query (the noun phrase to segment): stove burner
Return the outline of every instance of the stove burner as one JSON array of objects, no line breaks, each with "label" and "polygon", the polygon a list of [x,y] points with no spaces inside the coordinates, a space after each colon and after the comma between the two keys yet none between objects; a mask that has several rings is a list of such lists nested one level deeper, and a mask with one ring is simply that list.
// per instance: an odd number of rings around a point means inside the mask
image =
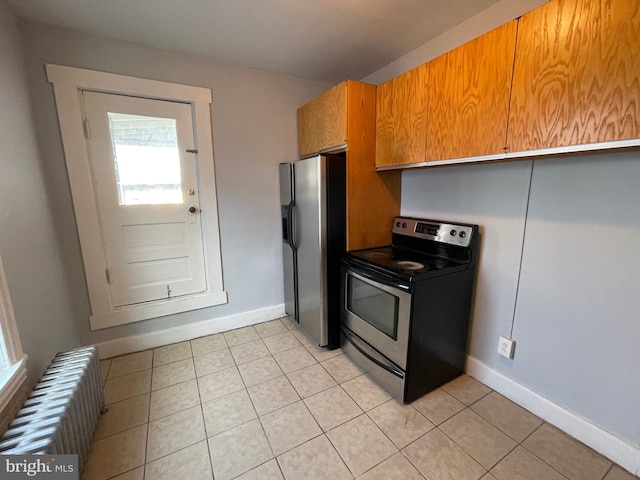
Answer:
[{"label": "stove burner", "polygon": [[427,267],[423,264],[418,262],[405,260],[401,260],[403,261],[399,261],[395,262],[396,265],[401,268],[408,270],[421,270],[426,268]]}]

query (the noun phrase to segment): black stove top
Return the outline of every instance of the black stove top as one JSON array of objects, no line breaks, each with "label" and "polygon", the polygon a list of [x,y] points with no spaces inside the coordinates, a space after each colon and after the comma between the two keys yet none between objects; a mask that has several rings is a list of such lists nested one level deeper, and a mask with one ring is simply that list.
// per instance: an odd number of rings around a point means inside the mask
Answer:
[{"label": "black stove top", "polygon": [[345,254],[344,262],[380,273],[396,277],[408,282],[414,282],[473,267],[475,263],[472,250],[476,243],[477,226],[446,223],[438,221],[422,220],[405,217],[397,217],[394,223],[392,245],[349,252]]},{"label": "black stove top", "polygon": [[380,270],[384,273],[394,274],[403,278],[409,281],[416,281],[423,277],[430,277],[443,270],[461,266],[460,263],[424,254],[419,252],[392,246],[381,247],[350,252],[346,254],[346,258],[368,267]]}]

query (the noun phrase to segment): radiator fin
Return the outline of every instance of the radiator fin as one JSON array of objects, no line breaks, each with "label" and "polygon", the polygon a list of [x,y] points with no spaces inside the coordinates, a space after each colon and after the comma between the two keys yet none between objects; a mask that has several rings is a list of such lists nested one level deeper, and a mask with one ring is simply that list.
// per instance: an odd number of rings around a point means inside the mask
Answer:
[{"label": "radiator fin", "polygon": [[85,347],[57,354],[17,414],[0,440],[0,453],[5,455],[20,454],[77,454],[81,472],[87,459],[93,434],[100,415],[104,409],[104,393],[98,353],[96,347]]}]

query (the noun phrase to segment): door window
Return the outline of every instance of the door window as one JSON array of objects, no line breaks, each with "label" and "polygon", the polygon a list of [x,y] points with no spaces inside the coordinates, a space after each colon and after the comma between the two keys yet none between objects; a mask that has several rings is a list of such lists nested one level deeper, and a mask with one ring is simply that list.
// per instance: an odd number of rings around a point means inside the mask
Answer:
[{"label": "door window", "polygon": [[399,298],[370,284],[352,276],[348,276],[347,289],[347,309],[374,327],[394,340],[397,340],[399,302]]},{"label": "door window", "polygon": [[143,205],[176,204],[184,203],[181,186],[181,173],[176,124],[176,120],[172,118],[164,118],[108,112],[109,126],[111,137],[120,205]]}]

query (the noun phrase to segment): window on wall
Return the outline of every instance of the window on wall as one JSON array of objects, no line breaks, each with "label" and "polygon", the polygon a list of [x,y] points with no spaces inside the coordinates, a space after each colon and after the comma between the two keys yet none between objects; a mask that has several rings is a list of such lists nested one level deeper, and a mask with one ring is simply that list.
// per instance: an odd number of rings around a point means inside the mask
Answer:
[{"label": "window on wall", "polygon": [[0,257],[0,411],[2,411],[20,387],[26,378],[26,357],[23,352],[18,332],[13,309],[10,298],[2,261]]}]

